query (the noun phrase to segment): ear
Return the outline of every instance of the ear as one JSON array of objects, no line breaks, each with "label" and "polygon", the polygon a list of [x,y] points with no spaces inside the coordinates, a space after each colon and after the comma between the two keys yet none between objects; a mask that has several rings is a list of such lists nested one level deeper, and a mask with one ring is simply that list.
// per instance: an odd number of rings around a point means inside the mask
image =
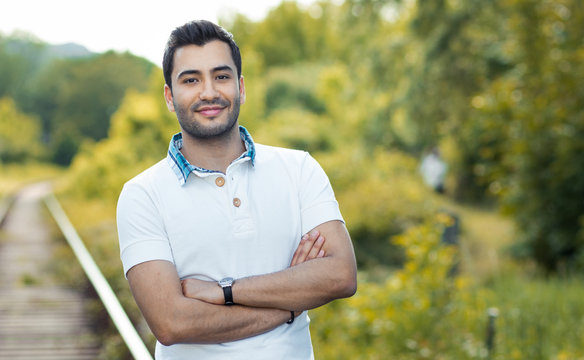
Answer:
[{"label": "ear", "polygon": [[239,85],[240,104],[242,105],[245,103],[246,97],[245,89],[244,80],[243,76],[240,76]]},{"label": "ear", "polygon": [[175,112],[175,110],[173,100],[173,96],[171,88],[166,84],[164,86],[164,95],[167,107],[170,112]]}]

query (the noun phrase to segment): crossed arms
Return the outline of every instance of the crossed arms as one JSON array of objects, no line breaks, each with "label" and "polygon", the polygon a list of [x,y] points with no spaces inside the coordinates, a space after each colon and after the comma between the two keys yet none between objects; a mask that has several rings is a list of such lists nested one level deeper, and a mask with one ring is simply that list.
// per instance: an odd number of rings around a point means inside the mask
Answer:
[{"label": "crossed arms", "polygon": [[237,305],[225,306],[223,292],[217,283],[193,279],[180,280],[174,265],[168,261],[158,260],[141,263],[131,268],[127,274],[130,287],[138,305],[156,338],[164,345],[180,343],[218,343],[232,341],[261,334],[285,323],[291,317],[290,310],[299,313],[325,304],[335,299],[352,296],[356,290],[356,262],[350,238],[345,226],[341,221],[330,221],[320,225],[304,236],[293,257],[290,267],[274,273],[237,279],[233,285],[233,299]]}]

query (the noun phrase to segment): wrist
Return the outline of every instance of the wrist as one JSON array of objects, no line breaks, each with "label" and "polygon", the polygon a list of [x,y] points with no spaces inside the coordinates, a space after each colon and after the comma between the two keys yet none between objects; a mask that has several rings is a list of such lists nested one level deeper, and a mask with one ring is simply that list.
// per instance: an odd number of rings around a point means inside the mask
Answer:
[{"label": "wrist", "polygon": [[227,305],[232,305],[234,304],[233,299],[232,286],[235,281],[232,277],[227,277],[222,279],[218,282],[218,285],[222,288],[224,297],[224,304]]}]

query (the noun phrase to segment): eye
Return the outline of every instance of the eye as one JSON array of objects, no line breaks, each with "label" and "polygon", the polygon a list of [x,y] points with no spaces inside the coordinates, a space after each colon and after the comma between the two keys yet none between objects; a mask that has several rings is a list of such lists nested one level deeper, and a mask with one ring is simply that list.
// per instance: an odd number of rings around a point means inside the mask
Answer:
[{"label": "eye", "polygon": [[217,78],[219,80],[226,80],[230,79],[230,76],[229,75],[221,74],[223,75],[218,75]]},{"label": "eye", "polygon": [[196,78],[187,78],[183,80],[183,83],[188,84],[194,83],[198,81]]}]

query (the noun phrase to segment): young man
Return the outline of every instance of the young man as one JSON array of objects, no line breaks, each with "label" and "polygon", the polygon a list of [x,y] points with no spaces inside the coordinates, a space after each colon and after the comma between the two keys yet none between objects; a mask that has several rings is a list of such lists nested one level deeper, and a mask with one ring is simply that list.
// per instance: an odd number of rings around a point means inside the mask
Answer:
[{"label": "young man", "polygon": [[246,101],[239,49],[229,33],[214,23],[196,20],[174,30],[168,41],[163,62],[165,80],[164,95],[169,110],[176,113],[181,130],[171,141],[167,157],[125,184],[118,203],[117,219],[122,261],[125,273],[136,301],[158,341],[156,348],[156,359],[313,359],[306,310],[318,307],[335,299],[351,296],[356,292],[356,265],[352,244],[327,177],[315,160],[305,152],[255,144],[246,129],[238,125],[239,107]]}]

